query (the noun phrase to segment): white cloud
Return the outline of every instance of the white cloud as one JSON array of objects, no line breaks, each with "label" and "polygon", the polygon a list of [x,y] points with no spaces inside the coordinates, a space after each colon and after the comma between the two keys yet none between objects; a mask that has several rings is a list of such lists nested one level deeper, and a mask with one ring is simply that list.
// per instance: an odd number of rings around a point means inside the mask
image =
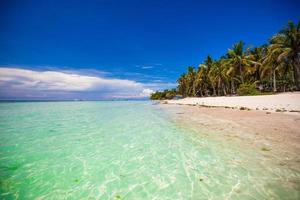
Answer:
[{"label": "white cloud", "polygon": [[19,97],[24,96],[46,97],[50,95],[70,93],[76,93],[93,92],[99,96],[126,98],[139,98],[148,96],[154,91],[148,88],[143,84],[135,81],[122,79],[106,78],[96,76],[75,74],[75,72],[70,73],[58,71],[38,71],[16,68],[0,68],[0,97],[15,96]]},{"label": "white cloud", "polygon": [[150,88],[154,90],[162,90],[166,89],[175,88],[177,87],[177,83],[169,82],[164,82],[160,80],[154,80],[150,83],[148,83],[144,84],[145,87]]},{"label": "white cloud", "polygon": [[140,96],[147,97],[145,96],[150,96],[153,92],[154,94],[154,90],[146,88],[147,89],[143,89],[142,93],[140,93]]}]

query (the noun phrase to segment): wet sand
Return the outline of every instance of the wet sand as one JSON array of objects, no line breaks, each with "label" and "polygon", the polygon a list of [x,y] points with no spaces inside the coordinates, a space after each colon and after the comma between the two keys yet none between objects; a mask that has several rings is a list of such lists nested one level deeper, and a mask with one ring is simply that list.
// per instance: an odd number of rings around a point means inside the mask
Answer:
[{"label": "wet sand", "polygon": [[[298,114],[293,115],[287,114],[253,110],[242,110],[227,108],[218,108],[214,107],[210,108],[201,106],[191,105],[165,104],[160,104],[161,107],[170,114],[171,119],[182,125],[190,128],[196,131],[200,131],[207,134],[215,140],[224,140],[224,143],[228,143],[228,141],[238,145],[243,148],[252,148],[276,164],[291,168],[299,172],[300,170],[300,115]],[[300,180],[297,181],[297,185],[300,185]]]}]

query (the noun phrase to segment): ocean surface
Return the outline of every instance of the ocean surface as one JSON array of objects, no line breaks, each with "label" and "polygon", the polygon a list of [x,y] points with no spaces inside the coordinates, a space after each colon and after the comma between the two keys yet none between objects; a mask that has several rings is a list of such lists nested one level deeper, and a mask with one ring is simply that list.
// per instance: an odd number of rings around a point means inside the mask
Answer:
[{"label": "ocean surface", "polygon": [[299,171],[270,163],[256,150],[245,148],[241,148],[212,139],[209,135],[215,133],[203,133],[190,128],[175,121],[160,107],[148,101],[99,101],[97,102],[36,102],[0,103],[0,199],[51,199],[55,200],[64,199],[171,199],[221,199],[300,199]]}]

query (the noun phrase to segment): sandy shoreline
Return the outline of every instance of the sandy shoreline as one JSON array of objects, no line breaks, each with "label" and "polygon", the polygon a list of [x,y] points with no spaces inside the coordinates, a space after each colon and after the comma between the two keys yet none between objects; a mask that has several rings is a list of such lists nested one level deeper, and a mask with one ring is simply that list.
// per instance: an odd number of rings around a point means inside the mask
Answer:
[{"label": "sandy shoreline", "polygon": [[[160,104],[161,108],[169,113],[171,118],[180,124],[187,126],[196,131],[201,131],[202,135],[204,133],[216,140],[224,141],[224,143],[228,143],[229,140],[243,148],[250,148],[256,151],[263,156],[268,157],[275,165],[287,167],[296,171],[300,172],[300,115],[288,115],[281,113],[273,113],[267,114],[265,112],[254,110],[246,110],[230,109],[214,107],[211,108],[199,106],[195,106],[172,104]],[[300,186],[300,181],[296,183]]]},{"label": "sandy shoreline", "polygon": [[193,98],[187,98],[176,100],[165,100],[164,102],[169,104],[192,105],[197,105],[206,106],[234,108],[243,109],[260,110],[272,112],[283,112],[291,114],[295,114],[296,113],[300,114],[300,92],[296,92],[292,93],[284,93],[273,95],[251,96],[246,96],[224,97],[215,97]]}]

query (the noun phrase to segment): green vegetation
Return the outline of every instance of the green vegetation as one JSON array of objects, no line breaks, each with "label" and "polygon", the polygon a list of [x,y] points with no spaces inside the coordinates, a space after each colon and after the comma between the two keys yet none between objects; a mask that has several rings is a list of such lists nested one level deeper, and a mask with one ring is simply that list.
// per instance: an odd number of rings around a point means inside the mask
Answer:
[{"label": "green vegetation", "polygon": [[300,20],[297,25],[290,21],[287,26],[277,34],[270,39],[268,44],[253,48],[245,48],[242,41],[234,44],[232,48],[228,50],[226,54],[216,61],[208,55],[205,60],[196,70],[193,66],[189,66],[187,72],[181,75],[177,81],[178,85],[177,89],[170,90],[166,90],[162,92],[156,92],[151,95],[151,99],[169,99],[173,98],[178,94],[184,97],[222,96],[225,95],[256,95],[274,92],[282,92],[300,90]]},{"label": "green vegetation", "polygon": [[261,150],[264,151],[270,151],[271,149],[264,147],[262,147]]},{"label": "green vegetation", "polygon": [[152,94],[150,98],[153,100],[164,99],[172,99],[176,96],[177,92],[176,89],[171,89],[173,90],[165,90],[161,92],[158,91]]},{"label": "green vegetation", "polygon": [[257,91],[255,84],[243,83],[245,84],[241,84],[237,90],[237,94],[240,96],[251,95],[259,95],[260,93],[258,89]]}]

